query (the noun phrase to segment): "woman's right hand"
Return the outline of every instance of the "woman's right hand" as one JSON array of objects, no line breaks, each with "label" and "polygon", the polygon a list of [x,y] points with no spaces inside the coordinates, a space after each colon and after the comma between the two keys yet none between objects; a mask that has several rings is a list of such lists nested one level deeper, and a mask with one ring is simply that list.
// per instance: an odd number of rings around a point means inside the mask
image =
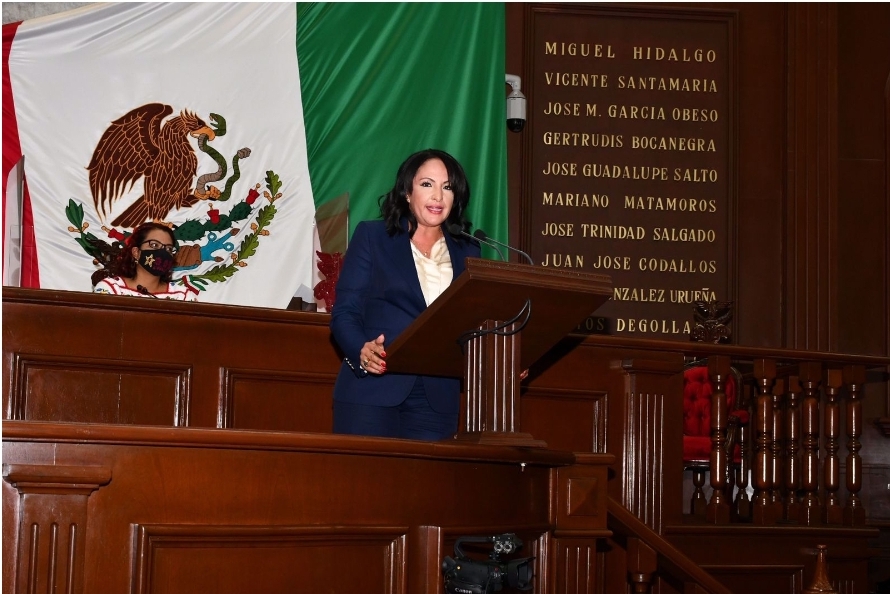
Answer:
[{"label": "woman's right hand", "polygon": [[360,364],[367,372],[379,375],[385,373],[386,369],[384,342],[384,335],[382,334],[373,341],[366,342],[360,352]]}]

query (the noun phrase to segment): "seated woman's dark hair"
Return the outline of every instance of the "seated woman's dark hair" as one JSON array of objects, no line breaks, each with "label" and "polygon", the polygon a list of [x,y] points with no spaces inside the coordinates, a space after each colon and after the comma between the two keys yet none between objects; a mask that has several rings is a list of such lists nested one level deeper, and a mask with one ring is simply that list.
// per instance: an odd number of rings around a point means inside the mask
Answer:
[{"label": "seated woman's dark hair", "polygon": [[402,233],[401,218],[407,219],[409,236],[412,236],[417,227],[417,221],[407,202],[407,196],[412,190],[414,177],[421,166],[430,159],[440,159],[446,168],[454,199],[453,205],[445,224],[446,230],[456,223],[463,231],[468,232],[471,223],[465,216],[470,197],[470,187],[463,168],[457,160],[446,152],[436,149],[426,149],[410,155],[399,167],[393,188],[379,199],[381,217],[385,222],[387,233],[391,236]]},{"label": "seated woman's dark hair", "polygon": [[[172,245],[179,247],[174,233],[171,228],[159,223],[147,222],[135,228],[131,234],[123,242],[123,247],[105,270],[94,272],[91,280],[94,285],[104,278],[111,276],[118,276],[122,278],[133,279],[136,275],[136,269],[137,263],[132,254],[132,248],[141,246],[145,241],[148,234],[153,230],[160,230],[166,232],[170,237]],[[168,283],[172,281],[172,269],[159,278],[161,282]]]}]

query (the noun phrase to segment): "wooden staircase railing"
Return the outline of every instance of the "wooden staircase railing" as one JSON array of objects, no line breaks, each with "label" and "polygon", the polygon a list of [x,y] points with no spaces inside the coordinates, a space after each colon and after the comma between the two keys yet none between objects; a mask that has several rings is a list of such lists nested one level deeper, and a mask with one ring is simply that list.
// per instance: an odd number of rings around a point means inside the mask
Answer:
[{"label": "wooden staircase railing", "polygon": [[653,580],[658,574],[670,576],[684,584],[684,594],[732,594],[732,592],[649,527],[618,502],[609,496],[607,504],[608,519],[607,524],[617,542],[623,542],[626,551],[628,578],[636,594],[646,594],[650,591]]},{"label": "wooden staircase railing", "polygon": [[[865,525],[866,512],[861,498],[863,463],[862,457],[863,397],[867,364],[851,364],[852,356],[788,352],[781,357],[744,357],[720,355],[707,355],[711,380],[715,390],[712,398],[710,484],[712,491],[703,516],[709,524],[724,525],[736,520],[771,527],[781,522],[807,526],[839,526],[860,527]],[[751,501],[732,501],[725,478],[728,464],[725,380],[730,364],[748,368],[746,382],[751,390],[751,422],[742,441],[752,446],[743,460],[738,485],[746,486],[749,467],[755,494]],[[845,477],[840,474],[842,460],[845,468]]]}]

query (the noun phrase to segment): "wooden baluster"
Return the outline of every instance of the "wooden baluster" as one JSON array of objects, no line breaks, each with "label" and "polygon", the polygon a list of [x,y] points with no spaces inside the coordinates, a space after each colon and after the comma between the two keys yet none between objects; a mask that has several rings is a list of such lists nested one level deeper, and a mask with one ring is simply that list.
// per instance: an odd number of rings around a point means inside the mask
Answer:
[{"label": "wooden baluster", "polygon": [[804,590],[802,594],[838,594],[838,590],[833,587],[828,576],[827,565],[827,545],[817,545],[817,556],[814,571],[813,579],[809,587]]},{"label": "wooden baluster", "polygon": [[706,474],[702,468],[697,467],[692,470],[693,483],[694,489],[691,501],[690,513],[695,516],[706,517],[707,500],[704,494],[703,488]]},{"label": "wooden baluster", "polygon": [[771,480],[772,486],[770,497],[774,510],[775,518],[784,518],[784,505],[783,490],[785,481],[784,466],[785,441],[784,436],[785,421],[784,406],[785,389],[786,381],[781,378],[776,380],[772,390],[773,410],[773,425],[772,468]]},{"label": "wooden baluster", "polygon": [[785,519],[797,519],[800,509],[800,504],[798,496],[798,490],[800,486],[800,465],[798,457],[800,446],[800,399],[801,389],[798,376],[790,376],[788,380],[788,386],[785,417],[786,427],[785,437],[787,446],[785,463],[786,479]]},{"label": "wooden baluster", "polygon": [[709,376],[713,386],[711,401],[711,438],[712,444],[710,460],[710,483],[713,490],[706,512],[707,522],[720,525],[729,523],[730,515],[730,506],[726,495],[728,459],[726,449],[727,407],[725,389],[730,370],[730,359],[725,356],[713,356],[708,359]]},{"label": "wooden baluster", "polygon": [[843,380],[847,390],[846,419],[847,448],[848,452],[846,460],[846,486],[848,493],[843,520],[845,525],[854,526],[865,525],[865,510],[858,494],[862,486],[862,460],[859,454],[861,448],[862,394],[861,390],[865,380],[865,367],[860,365],[851,365],[844,368],[843,373]]},{"label": "wooden baluster", "polygon": [[825,524],[841,524],[844,516],[839,502],[838,492],[840,485],[838,452],[839,448],[840,420],[840,410],[838,401],[840,389],[842,385],[842,371],[838,369],[828,369],[825,374],[825,385],[826,402],[823,417],[823,432],[825,439],[826,456],[823,464],[824,478],[824,514],[823,518]]},{"label": "wooden baluster", "polygon": [[773,442],[772,438],[773,422],[773,407],[771,389],[776,373],[775,361],[771,359],[759,359],[754,361],[754,376],[757,380],[758,388],[753,426],[756,433],[754,473],[753,479],[755,490],[753,505],[753,522],[758,525],[774,525],[777,519],[771,500]]},{"label": "wooden baluster", "polygon": [[801,415],[802,432],[803,436],[802,445],[802,488],[804,493],[798,518],[801,525],[806,526],[820,525],[822,521],[822,507],[819,496],[819,385],[821,380],[822,370],[821,363],[815,362],[800,363],[800,377],[804,394]]},{"label": "wooden baluster", "polygon": [[[751,437],[751,419],[746,423],[742,424],[739,428],[739,440],[740,462],[736,478],[738,492],[735,503],[735,510],[740,521],[750,521],[752,513],[752,505],[747,492],[749,482],[750,464],[748,453]],[[750,410],[750,400],[746,385],[740,385],[737,389],[737,396],[745,410]]]},{"label": "wooden baluster", "polygon": [[629,580],[633,585],[633,592],[636,594],[648,594],[650,591],[652,578],[657,569],[657,553],[647,544],[638,538],[634,537],[627,538],[627,568]]}]

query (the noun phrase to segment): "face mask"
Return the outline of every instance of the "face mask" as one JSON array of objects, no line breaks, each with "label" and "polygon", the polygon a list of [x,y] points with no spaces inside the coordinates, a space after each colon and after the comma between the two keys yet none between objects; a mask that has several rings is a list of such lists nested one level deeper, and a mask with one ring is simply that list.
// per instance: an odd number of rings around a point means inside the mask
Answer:
[{"label": "face mask", "polygon": [[158,249],[156,250],[143,250],[141,253],[139,264],[147,271],[151,274],[158,277],[162,276],[171,270],[175,263],[175,256],[171,254],[165,249]]}]

